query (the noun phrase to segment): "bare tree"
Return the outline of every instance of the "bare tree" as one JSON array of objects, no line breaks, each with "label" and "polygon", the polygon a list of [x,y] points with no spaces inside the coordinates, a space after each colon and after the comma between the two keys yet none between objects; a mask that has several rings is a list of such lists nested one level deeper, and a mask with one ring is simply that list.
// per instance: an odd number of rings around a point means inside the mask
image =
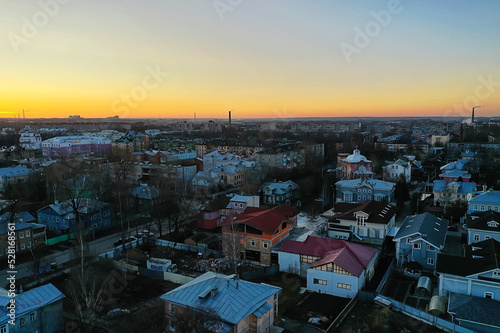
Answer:
[{"label": "bare tree", "polygon": [[236,216],[230,215],[226,219],[230,219],[230,223],[222,227],[222,242],[224,255],[232,261],[234,266],[234,273],[238,274],[237,266],[241,259],[241,255],[245,250],[245,239],[243,235],[239,233],[241,225],[235,223]]},{"label": "bare tree", "polygon": [[183,308],[177,310],[173,319],[176,332],[183,333],[190,333],[194,332],[201,333],[208,333],[217,332],[220,330],[222,323],[219,318],[213,310],[207,308],[203,308],[199,310],[195,310],[187,308]]}]

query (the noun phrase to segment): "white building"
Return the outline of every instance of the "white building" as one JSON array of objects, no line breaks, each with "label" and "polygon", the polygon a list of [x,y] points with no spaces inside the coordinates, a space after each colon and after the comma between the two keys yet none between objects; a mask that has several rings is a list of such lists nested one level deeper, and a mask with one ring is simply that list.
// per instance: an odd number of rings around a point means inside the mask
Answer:
[{"label": "white building", "polygon": [[28,126],[24,127],[26,128],[20,130],[19,132],[20,136],[20,146],[26,150],[40,150],[42,146],[42,140],[41,136]]},{"label": "white building", "polygon": [[386,181],[397,182],[402,174],[408,184],[411,180],[411,162],[406,162],[400,159],[399,159],[394,162],[389,163],[383,167],[383,180]]},{"label": "white building", "polygon": [[351,298],[355,297],[358,293],[373,276],[379,252],[376,248],[342,240],[308,236],[304,242],[290,240],[286,240],[278,251],[279,271],[307,276],[307,289],[320,293],[324,293],[340,297]]}]

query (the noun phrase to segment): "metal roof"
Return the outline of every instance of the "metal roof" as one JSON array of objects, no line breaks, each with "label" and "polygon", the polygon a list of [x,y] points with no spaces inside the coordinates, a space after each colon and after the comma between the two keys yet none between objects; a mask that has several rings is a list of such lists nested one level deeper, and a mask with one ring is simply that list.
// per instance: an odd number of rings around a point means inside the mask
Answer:
[{"label": "metal roof", "polygon": [[437,217],[427,212],[426,213],[415,215],[411,215],[406,218],[403,224],[394,238],[394,240],[410,237],[415,238],[421,238],[438,248],[444,246],[445,242],[448,224],[448,220]]},{"label": "metal roof", "polygon": [[367,180],[363,179],[356,179],[352,180],[347,180],[339,181],[335,184],[344,188],[357,188],[365,186],[369,188],[371,188],[375,190],[391,190],[394,188],[395,184],[393,183],[375,179],[371,179]]},{"label": "metal roof", "polygon": [[267,301],[272,297],[280,292],[281,288],[265,284],[259,284],[238,279],[233,275],[225,275],[212,272],[208,272],[195,279],[159,297],[165,301],[202,312],[215,317],[224,322],[236,325],[251,314],[260,315],[265,314]]},{"label": "metal roof", "polygon": [[23,166],[13,166],[15,167],[10,167],[0,168],[0,177],[13,177],[26,176],[32,173],[32,170],[29,169]]},{"label": "metal roof", "polygon": [[[25,314],[38,309],[62,299],[66,296],[52,284],[47,284],[15,295],[16,317],[19,317]],[[7,322],[10,319],[7,316],[8,310],[4,307],[6,297],[9,301],[11,299],[4,296],[0,296],[0,317],[0,324]]]}]

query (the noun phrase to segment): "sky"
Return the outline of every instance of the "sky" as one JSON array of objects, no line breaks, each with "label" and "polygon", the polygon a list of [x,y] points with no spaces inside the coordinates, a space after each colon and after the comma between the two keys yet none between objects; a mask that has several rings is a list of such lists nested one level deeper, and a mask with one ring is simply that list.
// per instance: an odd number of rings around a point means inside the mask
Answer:
[{"label": "sky", "polygon": [[477,116],[500,116],[500,1],[403,0],[378,1],[252,0],[172,0],[168,1],[94,0],[54,0],[18,1],[0,0],[0,76],[0,117],[15,117],[25,109],[26,118],[79,116],[87,118],[101,117],[140,118],[148,117],[179,118],[226,118],[229,109],[234,119],[249,118],[405,116],[466,117],[472,106],[481,105],[476,111]]}]

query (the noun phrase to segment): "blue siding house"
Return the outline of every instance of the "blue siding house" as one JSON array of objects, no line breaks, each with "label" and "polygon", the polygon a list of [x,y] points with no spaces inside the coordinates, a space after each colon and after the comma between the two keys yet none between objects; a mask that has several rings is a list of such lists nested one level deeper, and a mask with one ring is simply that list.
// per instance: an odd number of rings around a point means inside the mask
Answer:
[{"label": "blue siding house", "polygon": [[354,179],[352,180],[343,180],[336,183],[336,202],[341,202],[354,203],[372,200],[379,201],[394,202],[394,193],[395,185],[394,183],[373,179]]},{"label": "blue siding house", "polygon": [[489,211],[471,214],[466,214],[466,223],[468,235],[468,244],[480,242],[492,238],[500,242],[500,213],[490,210]]},{"label": "blue siding house", "polygon": [[437,254],[444,248],[448,224],[448,220],[437,217],[429,213],[420,214],[408,216],[399,230],[393,240],[396,242],[396,253],[398,266],[401,266],[406,263],[415,262],[421,265],[423,269],[434,270],[436,266]]},{"label": "blue siding house", "polygon": [[[64,203],[52,204],[43,208],[38,211],[38,222],[47,225],[47,230],[57,234],[64,234],[71,233],[77,230],[77,224],[76,217],[73,211],[73,207],[70,201],[65,201]],[[91,199],[80,199],[79,210],[80,218],[87,231],[91,232],[103,230],[112,227],[111,211],[110,204]]]},{"label": "blue siding house", "polygon": [[489,189],[489,190],[481,192],[475,195],[471,195],[468,201],[468,213],[475,213],[484,211],[491,210],[498,212],[500,211],[500,191],[494,191],[493,189]]},{"label": "blue siding house", "polygon": [[465,246],[465,256],[461,257],[441,254],[438,257],[438,261],[436,270],[439,276],[439,289],[440,295],[447,296],[450,292],[491,299],[500,301],[500,242],[492,239]]},{"label": "blue siding house", "polygon": [[8,322],[12,319],[8,315],[10,312],[9,304],[11,299],[8,295],[7,290],[0,288],[0,332],[5,333],[14,333],[37,332],[51,333],[62,332],[64,329],[64,320],[62,304],[65,295],[61,292],[52,284],[48,284],[23,292],[19,293],[14,297],[15,303],[15,326]]}]

